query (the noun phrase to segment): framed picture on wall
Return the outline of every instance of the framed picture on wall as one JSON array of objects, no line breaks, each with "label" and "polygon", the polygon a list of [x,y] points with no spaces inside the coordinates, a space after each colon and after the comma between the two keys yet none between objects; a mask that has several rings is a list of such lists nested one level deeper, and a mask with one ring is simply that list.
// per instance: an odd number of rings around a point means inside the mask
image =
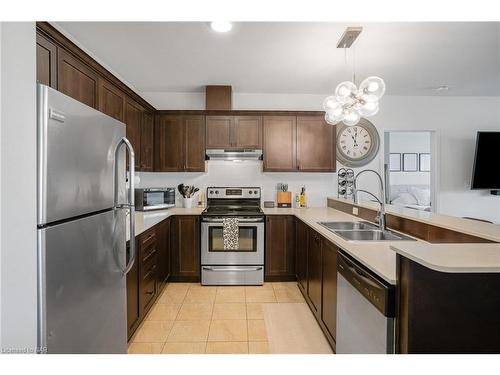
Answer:
[{"label": "framed picture on wall", "polygon": [[404,153],[403,156],[403,171],[408,172],[414,172],[418,171],[418,154],[416,153]]},{"label": "framed picture on wall", "polygon": [[431,157],[430,153],[420,153],[419,156],[419,170],[423,172],[429,172],[431,169]]},{"label": "framed picture on wall", "polygon": [[393,172],[400,171],[401,171],[401,153],[390,153],[389,164],[389,171]]}]

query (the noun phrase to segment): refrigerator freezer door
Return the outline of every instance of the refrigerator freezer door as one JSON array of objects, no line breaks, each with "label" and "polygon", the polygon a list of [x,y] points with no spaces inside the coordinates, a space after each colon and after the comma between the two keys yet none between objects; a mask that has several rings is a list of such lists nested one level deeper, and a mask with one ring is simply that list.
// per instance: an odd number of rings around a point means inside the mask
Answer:
[{"label": "refrigerator freezer door", "polygon": [[38,230],[39,306],[39,347],[50,353],[127,353],[126,295],[126,278],[123,272],[125,265],[125,210],[111,210],[103,213],[48,227]]},{"label": "refrigerator freezer door", "polygon": [[[38,226],[57,221],[114,207],[114,177],[115,149],[121,138],[125,136],[125,125],[118,121],[59,92],[43,85],[37,85],[37,101],[38,173]],[[124,151],[118,161],[121,170],[123,171]],[[124,190],[124,177],[123,182],[119,182],[120,189]]]}]

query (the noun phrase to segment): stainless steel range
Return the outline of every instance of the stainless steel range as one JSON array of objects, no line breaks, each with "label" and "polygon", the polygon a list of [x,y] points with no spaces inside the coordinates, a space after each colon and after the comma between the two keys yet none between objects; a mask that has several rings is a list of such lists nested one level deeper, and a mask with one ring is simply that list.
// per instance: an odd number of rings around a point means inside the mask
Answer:
[{"label": "stainless steel range", "polygon": [[[261,209],[261,189],[257,187],[208,187],[207,192],[207,207],[202,214],[201,233],[201,284],[206,285],[262,285],[264,276],[264,215]],[[224,246],[224,228],[223,223],[226,218],[237,218],[238,230],[237,234],[238,242],[237,248],[228,248]]]}]

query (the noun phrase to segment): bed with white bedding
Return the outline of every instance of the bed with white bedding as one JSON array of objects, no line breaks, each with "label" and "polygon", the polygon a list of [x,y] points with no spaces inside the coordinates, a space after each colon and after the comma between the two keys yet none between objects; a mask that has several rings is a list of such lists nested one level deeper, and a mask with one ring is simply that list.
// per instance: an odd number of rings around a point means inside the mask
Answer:
[{"label": "bed with white bedding", "polygon": [[390,185],[390,203],[394,205],[398,205],[413,209],[427,211],[431,211],[430,189],[430,185]]}]

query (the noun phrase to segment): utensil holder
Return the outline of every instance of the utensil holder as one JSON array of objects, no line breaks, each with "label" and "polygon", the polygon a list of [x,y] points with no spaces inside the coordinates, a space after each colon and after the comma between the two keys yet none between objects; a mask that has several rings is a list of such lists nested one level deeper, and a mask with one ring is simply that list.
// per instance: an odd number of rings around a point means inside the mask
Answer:
[{"label": "utensil holder", "polygon": [[186,208],[192,208],[193,206],[193,202],[195,198],[196,197],[191,197],[189,198],[183,198],[183,207]]}]

